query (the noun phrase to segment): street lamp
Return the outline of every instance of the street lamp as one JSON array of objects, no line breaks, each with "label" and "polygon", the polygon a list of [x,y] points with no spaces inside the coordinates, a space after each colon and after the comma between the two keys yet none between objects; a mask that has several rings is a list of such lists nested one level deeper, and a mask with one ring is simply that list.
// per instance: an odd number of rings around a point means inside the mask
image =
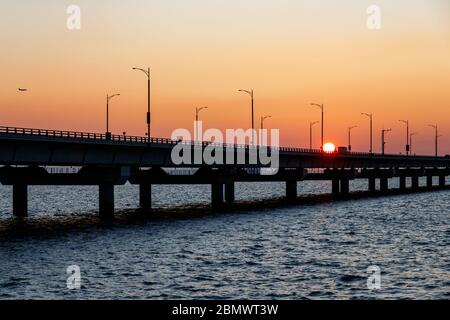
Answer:
[{"label": "street lamp", "polygon": [[320,108],[321,110],[321,149],[323,149],[324,141],[324,106],[323,104],[311,103],[311,106],[316,106]]},{"label": "street lamp", "polygon": [[261,119],[261,124],[260,126],[262,131],[264,128],[264,120],[265,120],[273,117],[270,115],[268,116],[262,116]]},{"label": "street lamp", "polygon": [[358,127],[356,126],[352,126],[348,128],[348,151],[352,151],[351,140],[351,131],[356,128]]},{"label": "street lamp", "polygon": [[414,132],[410,134],[409,137],[410,155],[411,154],[412,156],[413,152],[413,138],[412,140],[413,136],[414,136],[418,134],[418,132]]},{"label": "street lamp", "polygon": [[245,90],[241,89],[237,91],[239,92],[243,92],[248,94],[251,98],[251,110],[252,116],[251,114],[252,128],[252,144],[254,144],[255,137],[254,136],[254,90]]},{"label": "street lamp", "polygon": [[398,120],[401,122],[405,124],[406,124],[406,130],[407,128],[406,135],[406,155],[409,155],[410,150],[409,137],[409,120]]},{"label": "street lamp", "polygon": [[367,116],[370,120],[370,148],[369,153],[373,153],[373,114],[371,113],[362,113],[361,115]]},{"label": "street lamp", "polygon": [[386,143],[385,138],[386,133],[390,132],[393,130],[391,129],[382,129],[382,155],[386,154],[385,153],[385,147]]},{"label": "street lamp", "polygon": [[436,125],[428,125],[431,127],[435,129],[435,156],[438,157],[438,137],[439,139],[438,130],[438,126]]},{"label": "street lamp", "polygon": [[315,122],[310,122],[310,132],[309,136],[310,140],[310,150],[314,149],[312,147],[312,143],[313,127],[314,125],[319,123],[319,121],[313,121]]},{"label": "street lamp", "polygon": [[107,94],[106,101],[106,139],[109,140],[111,139],[111,134],[109,131],[109,102],[115,97],[120,96],[120,94],[115,94],[111,95],[111,96]]},{"label": "street lamp", "polygon": [[148,79],[148,84],[147,82],[148,88],[148,102],[147,121],[148,130],[147,131],[147,135],[150,143],[150,136],[151,138],[150,131],[150,114],[151,116],[150,109],[151,111],[150,106],[150,68],[147,69],[147,70],[140,68],[132,68],[132,70],[137,70],[142,72],[145,73]]},{"label": "street lamp", "polygon": [[203,109],[207,109],[209,108],[205,106],[205,107],[196,108],[196,114],[195,118],[196,124],[196,138],[198,141],[199,135],[198,129],[199,115],[200,111],[205,110]]}]

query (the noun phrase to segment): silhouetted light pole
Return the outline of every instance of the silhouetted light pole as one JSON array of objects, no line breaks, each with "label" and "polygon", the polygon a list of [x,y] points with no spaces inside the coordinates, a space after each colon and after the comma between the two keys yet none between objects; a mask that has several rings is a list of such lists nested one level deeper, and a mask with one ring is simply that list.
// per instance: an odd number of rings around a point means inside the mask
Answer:
[{"label": "silhouetted light pole", "polygon": [[255,140],[254,133],[254,90],[244,90],[240,89],[239,92],[243,92],[249,94],[251,98],[251,112],[252,130],[252,143],[253,145]]},{"label": "silhouetted light pole", "polygon": [[199,139],[198,123],[199,119],[199,115],[200,111],[205,110],[203,109],[207,109],[209,108],[205,106],[205,107],[196,108],[196,114],[195,118],[196,124],[196,138]]},{"label": "silhouetted light pole", "polygon": [[311,106],[316,106],[320,108],[321,110],[321,150],[323,149],[324,143],[324,106],[323,104],[311,103]]},{"label": "silhouetted light pole", "polygon": [[316,122],[310,122],[310,132],[309,136],[310,140],[309,138],[310,142],[310,150],[314,149],[312,148],[313,138],[312,140],[313,132],[313,127],[314,125],[319,123],[319,121],[314,121]]},{"label": "silhouetted light pole", "polygon": [[439,139],[438,130],[438,126],[436,125],[428,125],[431,127],[435,129],[435,156],[438,157],[438,137]]},{"label": "silhouetted light pole", "polygon": [[147,69],[147,70],[140,68],[131,68],[134,70],[143,71],[141,72],[145,73],[148,79],[148,102],[147,121],[148,130],[147,131],[147,135],[150,143],[150,136],[151,138],[150,131],[151,116],[150,101],[150,68]]},{"label": "silhouetted light pole", "polygon": [[419,133],[417,132],[412,132],[414,133],[410,133],[409,138],[410,154],[413,155],[413,136],[417,135]]},{"label": "silhouetted light pole", "polygon": [[356,128],[358,127],[356,126],[352,126],[348,128],[348,151],[352,151],[351,138],[351,131]]},{"label": "silhouetted light pole", "polygon": [[386,142],[385,137],[386,133],[390,132],[393,130],[391,129],[382,129],[382,155],[386,154],[385,153],[385,148]]},{"label": "silhouetted light pole", "polygon": [[269,115],[270,116],[262,116],[261,118],[261,122],[260,127],[262,131],[264,128],[264,122],[267,118],[268,119],[273,117]]},{"label": "silhouetted light pole", "polygon": [[398,120],[401,122],[406,124],[406,130],[407,128],[406,133],[406,155],[409,155],[410,150],[409,137],[409,120]]},{"label": "silhouetted light pole", "polygon": [[109,131],[109,102],[115,97],[120,96],[120,94],[114,94],[112,95],[107,95],[106,100],[106,134],[106,138],[109,140],[111,138],[111,134]]},{"label": "silhouetted light pole", "polygon": [[369,117],[370,121],[370,148],[369,153],[373,153],[373,114],[371,113],[362,113],[362,115]]}]

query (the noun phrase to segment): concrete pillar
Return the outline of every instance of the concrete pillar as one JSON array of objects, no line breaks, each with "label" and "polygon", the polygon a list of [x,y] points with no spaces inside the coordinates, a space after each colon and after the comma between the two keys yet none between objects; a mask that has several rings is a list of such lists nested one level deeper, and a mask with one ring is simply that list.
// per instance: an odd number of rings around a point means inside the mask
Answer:
[{"label": "concrete pillar", "polygon": [[388,191],[389,187],[388,178],[380,178],[380,190],[383,192]]},{"label": "concrete pillar", "polygon": [[402,191],[406,190],[406,177],[404,176],[400,176],[399,179],[399,186],[400,190],[404,190]]},{"label": "concrete pillar", "polygon": [[100,185],[99,186],[99,215],[102,220],[109,220],[113,219],[114,215],[114,185],[112,184],[102,184]]},{"label": "concrete pillar", "polygon": [[371,192],[375,192],[376,190],[376,182],[375,178],[369,178],[369,191]]},{"label": "concrete pillar", "polygon": [[151,184],[140,184],[139,187],[139,198],[140,208],[144,209],[145,210],[150,210],[151,208]]},{"label": "concrete pillar", "polygon": [[419,177],[417,176],[413,176],[411,177],[412,183],[412,189],[417,190],[419,187]]},{"label": "concrete pillar", "polygon": [[432,188],[433,186],[433,176],[429,175],[427,177],[427,186],[428,188]]},{"label": "concrete pillar", "polygon": [[441,175],[440,177],[439,175],[439,186],[441,187],[445,187],[446,183],[446,176]]},{"label": "concrete pillar", "polygon": [[225,184],[225,200],[228,205],[233,204],[235,201],[235,184],[234,182],[230,182]]},{"label": "concrete pillar", "polygon": [[340,180],[338,179],[333,179],[332,182],[332,193],[334,196],[338,196],[340,192]]},{"label": "concrete pillar", "polygon": [[211,186],[211,195],[212,207],[218,209],[216,208],[220,208],[223,206],[224,198],[224,185],[221,183],[213,183]]},{"label": "concrete pillar", "polygon": [[349,180],[350,179],[344,178],[340,180],[340,189],[341,195],[346,196],[349,194]]},{"label": "concrete pillar", "polygon": [[24,184],[17,184],[13,185],[13,215],[17,217],[27,217],[28,213],[28,186]]},{"label": "concrete pillar", "polygon": [[297,198],[297,181],[286,181],[286,197],[288,201],[295,201]]}]

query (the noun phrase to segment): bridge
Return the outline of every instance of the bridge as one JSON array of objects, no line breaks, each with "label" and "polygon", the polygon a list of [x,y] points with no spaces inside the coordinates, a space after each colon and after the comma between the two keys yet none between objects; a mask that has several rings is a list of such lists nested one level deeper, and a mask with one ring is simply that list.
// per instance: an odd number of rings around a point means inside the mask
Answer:
[{"label": "bridge", "polygon": [[[99,187],[99,214],[102,219],[112,219],[114,214],[114,187],[128,183],[139,185],[139,202],[142,210],[151,211],[151,186],[158,184],[211,184],[211,197],[212,207],[217,209],[235,203],[235,182],[284,182],[286,186],[286,199],[293,202],[297,197],[298,183],[305,180],[331,180],[331,193],[336,197],[345,197],[349,195],[349,181],[355,179],[366,179],[368,183],[368,192],[386,193],[389,188],[389,178],[399,178],[399,191],[410,189],[419,189],[419,177],[426,177],[428,190],[438,190],[446,187],[446,178],[450,173],[450,157],[377,154],[354,152],[343,152],[325,153],[320,150],[293,148],[268,148],[269,153],[277,153],[279,157],[279,169],[271,172],[262,161],[252,162],[250,158],[253,151],[260,151],[261,146],[220,144],[120,135],[10,127],[0,127],[0,184],[13,186],[13,216],[26,217],[28,213],[28,185],[95,185]],[[203,160],[192,164],[174,164],[171,155],[174,147],[181,144],[190,147],[193,154],[196,150],[202,152],[211,146],[229,156],[234,161],[209,164]],[[246,160],[241,163],[237,160],[240,155]],[[438,185],[433,185],[434,177],[438,177]],[[407,187],[407,178],[411,178],[411,186]],[[376,180],[380,181],[379,190],[376,189]]]}]

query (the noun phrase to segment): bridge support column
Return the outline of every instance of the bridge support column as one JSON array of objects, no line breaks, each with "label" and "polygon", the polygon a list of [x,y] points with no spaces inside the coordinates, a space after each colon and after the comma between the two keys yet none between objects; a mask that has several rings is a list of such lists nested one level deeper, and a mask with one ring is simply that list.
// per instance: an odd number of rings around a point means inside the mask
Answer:
[{"label": "bridge support column", "polygon": [[411,177],[412,183],[412,188],[413,190],[417,190],[419,187],[419,177],[417,176],[413,176]]},{"label": "bridge support column", "polygon": [[27,217],[28,213],[28,186],[24,184],[14,184],[13,187],[13,215],[17,217]]},{"label": "bridge support column", "polygon": [[400,190],[404,191],[405,189],[406,191],[406,177],[404,176],[400,176],[399,179],[399,186]]},{"label": "bridge support column", "polygon": [[140,184],[139,187],[139,198],[140,208],[146,210],[150,210],[151,208],[151,184]]},{"label": "bridge support column", "polygon": [[212,207],[215,209],[221,208],[223,206],[224,198],[224,185],[221,183],[213,183],[211,186],[211,195]]},{"label": "bridge support column", "polygon": [[339,196],[340,190],[340,180],[338,179],[333,179],[332,182],[332,192],[333,196]]},{"label": "bridge support column", "polygon": [[286,197],[288,201],[295,201],[297,198],[297,181],[286,181]]},{"label": "bridge support column", "polygon": [[109,184],[103,184],[99,185],[99,213],[100,219],[105,220],[109,220],[113,219],[114,215],[114,186],[115,185],[107,183]]},{"label": "bridge support column", "polygon": [[340,192],[342,196],[348,196],[349,194],[349,180],[350,179],[344,178],[340,180]]},{"label": "bridge support column", "polygon": [[428,175],[427,178],[427,186],[428,188],[432,188],[433,186],[433,176]]},{"label": "bridge support column", "polygon": [[439,186],[441,187],[445,187],[446,183],[446,176],[441,175],[440,177],[439,175]]},{"label": "bridge support column", "polygon": [[388,191],[389,187],[388,178],[380,178],[380,191],[384,192]]},{"label": "bridge support column", "polygon": [[235,183],[233,182],[229,182],[225,184],[225,198],[226,204],[230,205],[234,203],[235,201]]},{"label": "bridge support column", "polygon": [[375,178],[369,178],[369,186],[368,188],[370,192],[375,192],[376,190],[376,182]]}]

